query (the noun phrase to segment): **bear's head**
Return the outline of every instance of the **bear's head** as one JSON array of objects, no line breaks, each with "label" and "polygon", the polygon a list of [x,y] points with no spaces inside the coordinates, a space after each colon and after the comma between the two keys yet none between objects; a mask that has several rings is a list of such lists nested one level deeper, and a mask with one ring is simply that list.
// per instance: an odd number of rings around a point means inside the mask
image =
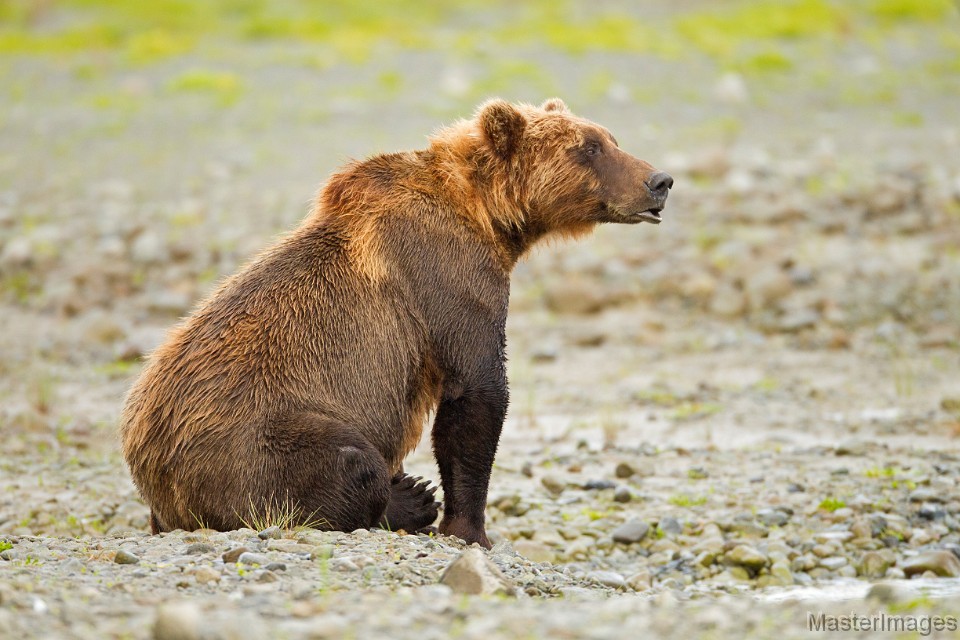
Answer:
[{"label": "bear's head", "polygon": [[620,149],[616,140],[606,128],[572,114],[561,100],[554,98],[537,107],[528,105],[514,105],[499,99],[489,101],[479,108],[473,121],[476,133],[482,140],[482,173],[488,176],[491,190],[496,196],[493,206],[501,212],[514,208],[509,217],[536,237],[553,233],[579,234],[603,222],[633,224],[641,222],[660,223],[662,210],[673,182],[672,177]]}]

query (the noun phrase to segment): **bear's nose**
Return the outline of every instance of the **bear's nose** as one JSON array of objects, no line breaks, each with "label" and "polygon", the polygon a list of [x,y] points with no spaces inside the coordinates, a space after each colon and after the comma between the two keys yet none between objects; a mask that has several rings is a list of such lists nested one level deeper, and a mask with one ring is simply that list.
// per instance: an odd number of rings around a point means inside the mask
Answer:
[{"label": "bear's nose", "polygon": [[666,196],[666,192],[673,187],[674,180],[668,173],[660,171],[652,174],[646,183],[650,191],[656,196]]}]

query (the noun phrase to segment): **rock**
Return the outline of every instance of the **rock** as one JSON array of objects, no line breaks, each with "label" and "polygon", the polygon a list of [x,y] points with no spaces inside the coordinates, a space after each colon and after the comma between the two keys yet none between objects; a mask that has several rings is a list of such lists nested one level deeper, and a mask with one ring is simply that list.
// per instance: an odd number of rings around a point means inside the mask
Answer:
[{"label": "rock", "polygon": [[261,583],[271,583],[276,582],[280,579],[278,575],[270,570],[262,570],[257,576],[257,581]]},{"label": "rock", "polygon": [[875,551],[867,551],[862,555],[858,568],[858,575],[869,578],[883,578],[891,564],[885,556],[879,552]]},{"label": "rock", "polygon": [[75,558],[70,558],[61,565],[61,569],[69,574],[75,574],[84,570],[84,565],[79,559]]},{"label": "rock", "polygon": [[936,550],[922,553],[903,562],[900,567],[907,577],[927,571],[931,571],[942,577],[960,577],[960,561],[952,552],[945,550]]},{"label": "rock", "polygon": [[194,578],[198,584],[216,583],[220,581],[221,577],[221,573],[211,567],[201,566],[196,569],[193,573]]},{"label": "rock", "polygon": [[642,571],[627,578],[626,583],[628,587],[638,592],[649,590],[652,586],[652,577],[648,571]]},{"label": "rock", "polygon": [[221,557],[224,563],[236,563],[243,554],[251,550],[245,546],[241,546],[229,550],[223,553]]},{"label": "rock", "polygon": [[627,584],[623,576],[618,573],[611,571],[594,571],[587,574],[588,579],[591,579],[599,583],[612,588],[620,590],[625,589]]},{"label": "rock", "polygon": [[667,516],[662,518],[661,519],[658,525],[659,530],[669,535],[679,535],[683,530],[682,524],[674,517]]},{"label": "rock", "polygon": [[887,583],[879,583],[871,586],[864,598],[868,601],[875,601],[887,605],[902,602],[913,597],[913,592],[898,585]]},{"label": "rock", "polygon": [[873,537],[873,527],[866,519],[858,519],[851,525],[850,530],[855,539],[869,539]]},{"label": "rock", "polygon": [[794,584],[795,580],[789,566],[786,562],[780,561],[782,562],[774,562],[770,568],[770,575],[776,578],[776,582],[781,586],[788,586]]},{"label": "rock", "polygon": [[541,483],[552,495],[560,495],[566,487],[566,482],[554,475],[548,474],[541,479]]},{"label": "rock", "polygon": [[788,274],[776,265],[761,266],[745,280],[746,293],[752,309],[757,310],[768,308],[791,292],[793,288],[793,284]]},{"label": "rock", "polygon": [[917,511],[917,515],[922,518],[928,520],[940,520],[945,519],[948,514],[942,506],[929,502],[924,502]]},{"label": "rock", "polygon": [[822,558],[819,563],[819,565],[829,570],[834,571],[838,570],[848,564],[848,560],[844,557],[840,556],[832,556],[830,557]]},{"label": "rock", "polygon": [[198,605],[188,602],[179,602],[175,603],[165,603],[157,608],[153,629],[153,640],[201,640],[205,634],[202,629],[203,615]]},{"label": "rock", "polygon": [[646,522],[636,519],[627,522],[621,525],[613,531],[612,537],[615,542],[626,544],[633,544],[641,541],[648,534],[650,527]]},{"label": "rock", "polygon": [[266,570],[275,572],[278,571],[287,571],[287,564],[280,562],[269,562],[265,567]]},{"label": "rock", "polygon": [[522,556],[534,562],[553,562],[555,558],[554,552],[548,547],[542,543],[530,540],[517,540],[513,545],[514,550]]},{"label": "rock", "polygon": [[118,564],[136,564],[140,562],[139,557],[128,551],[122,549],[117,551],[116,556],[115,554],[114,562]]},{"label": "rock", "polygon": [[778,323],[778,327],[781,331],[791,333],[798,332],[804,329],[815,327],[820,320],[820,315],[816,310],[803,308],[790,311],[783,316]]},{"label": "rock", "polygon": [[276,526],[272,526],[258,532],[258,537],[263,540],[274,539],[279,539],[282,537],[282,533],[280,527]]},{"label": "rock", "polygon": [[752,571],[758,571],[767,565],[768,561],[767,556],[749,545],[738,545],[725,554],[726,561],[731,564],[742,567]]},{"label": "rock", "polygon": [[215,552],[216,550],[215,546],[209,543],[199,542],[188,545],[185,551],[185,555],[198,555]]},{"label": "rock", "polygon": [[622,503],[628,503],[632,500],[633,496],[632,491],[628,487],[620,485],[616,489],[613,498],[615,502]]},{"label": "rock", "polygon": [[588,490],[600,490],[613,489],[617,487],[615,482],[608,480],[589,480],[583,484],[583,489]]},{"label": "rock", "polygon": [[739,317],[746,311],[748,304],[747,298],[743,291],[728,283],[722,283],[716,290],[710,303],[710,311],[718,315],[725,317]]},{"label": "rock", "polygon": [[782,510],[765,508],[758,510],[756,516],[759,521],[766,526],[784,526],[789,520],[789,515]]},{"label": "rock", "polygon": [[474,595],[515,595],[515,589],[499,569],[486,555],[483,551],[473,548],[468,548],[446,568],[441,578],[441,583],[449,587],[456,593]]},{"label": "rock", "polygon": [[616,477],[623,479],[629,478],[635,474],[635,470],[632,465],[626,462],[620,462],[616,465],[614,473]]},{"label": "rock", "polygon": [[909,500],[912,502],[943,502],[943,497],[939,492],[927,487],[921,487],[916,489],[909,494]]},{"label": "rock", "polygon": [[265,566],[269,563],[269,559],[264,555],[248,551],[243,553],[237,558],[237,564],[256,565]]}]

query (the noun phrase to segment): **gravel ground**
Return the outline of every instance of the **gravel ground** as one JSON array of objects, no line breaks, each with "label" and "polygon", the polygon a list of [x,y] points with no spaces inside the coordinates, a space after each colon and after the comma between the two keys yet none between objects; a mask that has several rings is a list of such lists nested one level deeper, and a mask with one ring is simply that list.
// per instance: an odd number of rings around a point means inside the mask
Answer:
[{"label": "gravel ground", "polygon": [[[142,64],[96,50],[67,56],[11,55],[0,60],[0,286],[0,638],[76,638],[436,638],[809,637],[819,623],[825,637],[850,637],[839,625],[896,617],[889,637],[956,637],[946,625],[960,617],[960,137],[954,113],[960,86],[957,12],[938,22],[852,23],[841,40],[800,37],[775,41],[789,70],[755,72],[708,58],[530,44],[499,51],[492,35],[468,52],[392,48],[366,61],[346,62],[309,43],[202,41],[195,50]],[[623,147],[671,172],[677,180],[662,226],[601,230],[581,243],[543,248],[516,269],[508,330],[512,403],[492,480],[487,516],[493,552],[466,550],[457,540],[377,531],[251,530],[148,535],[147,514],[125,471],[115,436],[117,413],[144,356],[198,299],[301,217],[320,180],[348,157],[423,145],[423,136],[493,93],[534,102],[559,93],[576,112],[609,126]],[[650,14],[656,25],[694,17],[709,4],[685,1]],[[408,472],[436,478],[427,440],[409,459]],[[489,18],[493,30],[513,14],[502,5]],[[641,9],[613,2],[603,6],[630,14]],[[463,31],[438,30],[444,44]]]}]

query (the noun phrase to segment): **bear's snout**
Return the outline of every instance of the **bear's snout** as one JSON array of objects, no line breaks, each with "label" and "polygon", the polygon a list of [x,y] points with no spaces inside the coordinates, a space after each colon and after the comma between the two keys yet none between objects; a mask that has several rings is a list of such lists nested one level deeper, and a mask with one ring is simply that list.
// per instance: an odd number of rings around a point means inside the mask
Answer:
[{"label": "bear's snout", "polygon": [[672,187],[674,182],[673,178],[667,172],[659,171],[650,176],[650,178],[645,183],[652,196],[661,202],[666,200],[669,191]]}]

